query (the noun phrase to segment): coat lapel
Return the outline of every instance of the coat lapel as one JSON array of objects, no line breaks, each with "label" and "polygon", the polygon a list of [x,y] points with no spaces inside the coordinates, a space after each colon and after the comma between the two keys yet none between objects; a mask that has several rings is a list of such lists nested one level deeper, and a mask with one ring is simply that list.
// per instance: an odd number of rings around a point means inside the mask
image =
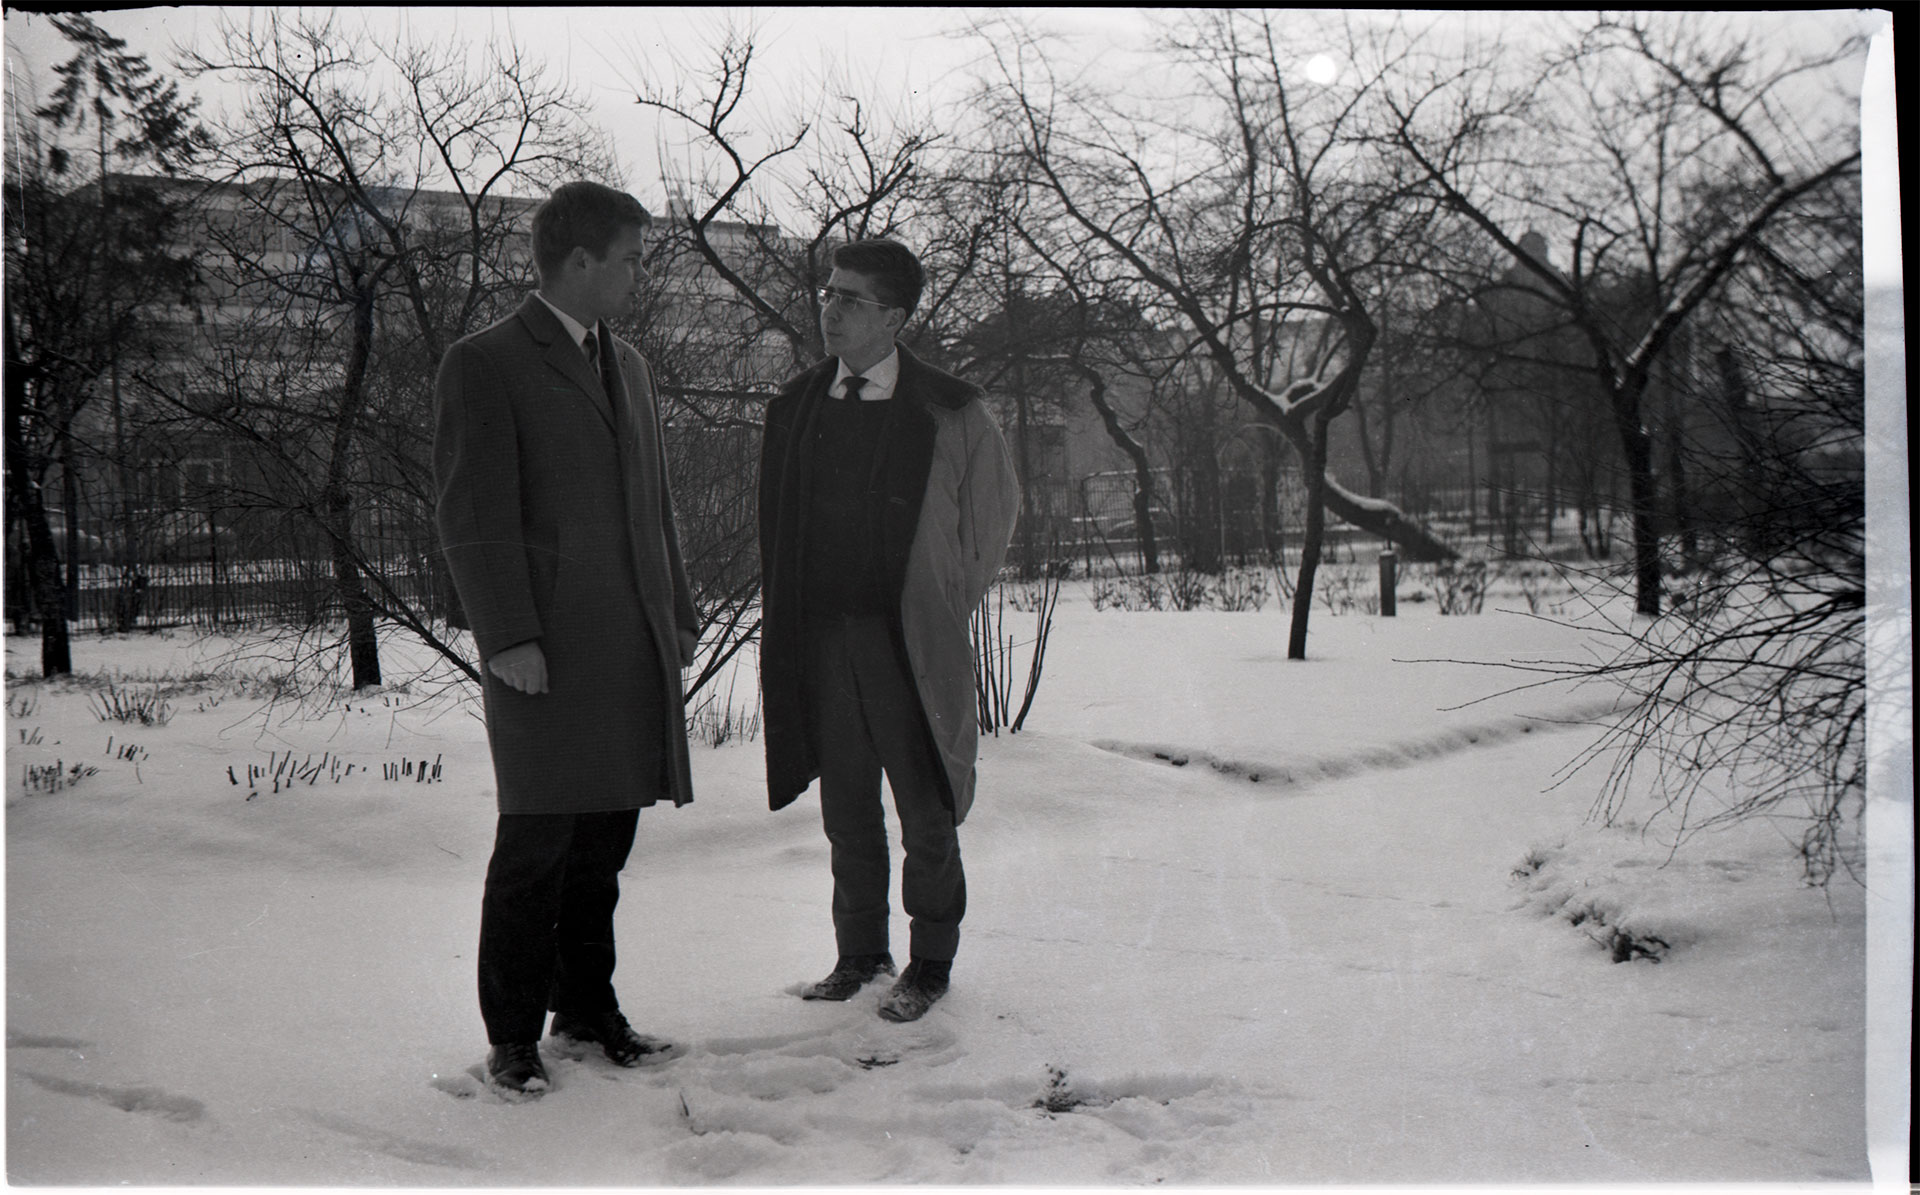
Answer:
[{"label": "coat lapel", "polygon": [[540,298],[529,294],[520,309],[521,320],[541,349],[546,365],[561,374],[577,388],[583,397],[600,415],[611,430],[617,430],[613,411],[594,368],[557,318]]}]

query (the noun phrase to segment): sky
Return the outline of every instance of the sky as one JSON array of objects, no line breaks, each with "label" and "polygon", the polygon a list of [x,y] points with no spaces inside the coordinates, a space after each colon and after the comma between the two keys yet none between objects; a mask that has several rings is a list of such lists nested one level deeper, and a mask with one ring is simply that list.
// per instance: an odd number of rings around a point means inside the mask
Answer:
[{"label": "sky", "polygon": [[[673,136],[633,103],[634,94],[649,78],[665,78],[707,62],[729,28],[755,33],[758,84],[744,106],[764,137],[787,125],[824,80],[839,80],[883,108],[943,102],[965,95],[980,50],[956,35],[974,21],[989,21],[996,10],[955,7],[680,7],[630,8],[436,6],[340,9],[385,36],[399,28],[426,38],[475,44],[509,35],[590,98],[636,193],[649,205],[665,203],[668,184],[659,176],[674,169]],[[1134,8],[1012,9],[1041,28],[1060,35],[1061,60],[1088,64],[1137,88],[1151,83],[1153,18]],[[186,6],[102,12],[95,19],[157,64],[169,61],[175,45],[208,45],[224,18],[242,22],[269,10],[230,6]],[[46,16],[9,10],[4,18],[9,88],[31,87],[62,54],[64,44]],[[1883,173],[1876,193],[1870,167],[1869,234],[1897,246],[1897,178]],[[1892,155],[1890,71],[1881,86],[1866,89],[1874,105],[1865,124],[1874,147]],[[1898,249],[1868,254],[1869,282],[1881,286],[1899,282]],[[1831,14],[1801,14],[1777,19],[1834,23]],[[1319,47],[1301,45],[1302,62],[1311,61]],[[209,92],[206,106],[217,109],[220,97]]]},{"label": "sky", "polygon": [[[645,82],[710,62],[729,29],[755,35],[755,85],[742,110],[759,116],[756,130],[764,135],[786,125],[823,80],[840,80],[877,104],[895,108],[953,98],[966,90],[975,52],[952,35],[978,11],[952,7],[876,8],[543,8],[444,6],[437,7],[340,9],[376,31],[401,30],[425,39],[478,45],[508,36],[591,100],[635,191],[649,204],[661,199],[661,126],[633,100]],[[230,6],[190,6],[96,13],[99,23],[157,64],[170,60],[173,46],[212,46],[224,19],[240,22],[267,10]],[[1031,11],[1046,27],[1070,34],[1093,57],[1110,61],[1117,47],[1145,35],[1147,19],[1128,9],[1075,8]],[[9,74],[50,76],[46,68],[62,59],[64,43],[47,16],[8,11],[5,21]],[[222,102],[217,92],[204,91],[208,111]]]}]

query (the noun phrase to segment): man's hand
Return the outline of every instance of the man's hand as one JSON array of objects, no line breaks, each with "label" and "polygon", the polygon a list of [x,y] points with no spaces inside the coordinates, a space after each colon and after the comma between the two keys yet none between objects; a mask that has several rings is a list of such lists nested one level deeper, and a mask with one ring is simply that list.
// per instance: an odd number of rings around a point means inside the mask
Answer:
[{"label": "man's hand", "polygon": [[678,643],[680,655],[680,667],[684,669],[690,667],[694,663],[698,640],[698,632],[681,627],[678,632]]},{"label": "man's hand", "polygon": [[542,694],[548,691],[547,669],[543,651],[537,641],[528,641],[504,650],[489,659],[488,669],[514,690],[529,694]]}]

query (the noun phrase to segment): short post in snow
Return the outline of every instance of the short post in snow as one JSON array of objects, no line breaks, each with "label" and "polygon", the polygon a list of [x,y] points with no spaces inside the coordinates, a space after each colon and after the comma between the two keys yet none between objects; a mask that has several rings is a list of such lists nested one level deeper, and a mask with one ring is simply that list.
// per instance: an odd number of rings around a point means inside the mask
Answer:
[{"label": "short post in snow", "polygon": [[1380,612],[1383,617],[1394,617],[1396,613],[1395,597],[1397,580],[1396,574],[1397,554],[1390,549],[1382,552],[1379,557],[1380,597]]}]

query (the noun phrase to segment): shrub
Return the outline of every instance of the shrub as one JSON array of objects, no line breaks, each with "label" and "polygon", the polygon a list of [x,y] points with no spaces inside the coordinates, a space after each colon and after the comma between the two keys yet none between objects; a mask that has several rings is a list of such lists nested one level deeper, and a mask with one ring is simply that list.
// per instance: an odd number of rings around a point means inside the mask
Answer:
[{"label": "shrub", "polygon": [[1434,569],[1434,591],[1441,615],[1481,614],[1484,605],[1487,583],[1487,568],[1484,561],[1442,561]]},{"label": "shrub", "polygon": [[1216,608],[1226,612],[1258,611],[1262,609],[1269,593],[1264,571],[1252,569],[1229,569],[1212,585]]}]

